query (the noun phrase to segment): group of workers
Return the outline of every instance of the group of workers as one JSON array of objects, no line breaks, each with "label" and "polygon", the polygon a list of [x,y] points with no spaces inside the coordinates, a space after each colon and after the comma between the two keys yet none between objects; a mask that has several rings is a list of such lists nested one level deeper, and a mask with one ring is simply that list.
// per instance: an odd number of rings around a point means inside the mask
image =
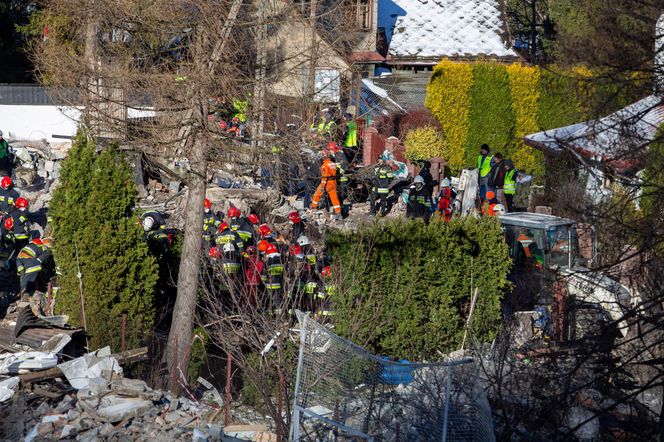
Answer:
[{"label": "group of workers", "polygon": [[204,199],[205,211],[203,229],[203,241],[211,264],[221,270],[226,284],[238,289],[251,304],[277,310],[285,305],[325,317],[332,313],[329,307],[329,297],[335,290],[331,268],[325,257],[319,257],[309,240],[305,223],[297,210],[288,214],[290,232],[277,233],[267,223],[261,223],[258,214],[252,213],[243,216],[239,208],[230,207],[225,215],[220,212],[214,213],[210,199]]},{"label": "group of workers", "polygon": [[517,187],[517,183],[529,179],[527,175],[521,175],[510,159],[504,159],[502,153],[491,154],[491,148],[486,144],[482,144],[480,148],[480,153],[477,158],[478,180],[480,200],[483,206],[482,214],[499,215],[506,213],[515,211],[514,199]]},{"label": "group of workers", "polygon": [[0,257],[3,269],[10,272],[16,271],[19,278],[20,291],[19,295],[33,295],[36,290],[45,291],[47,283],[54,272],[54,266],[51,258],[50,239],[41,237],[36,231],[32,232],[29,210],[29,200],[19,195],[10,176],[3,176],[0,180]]}]

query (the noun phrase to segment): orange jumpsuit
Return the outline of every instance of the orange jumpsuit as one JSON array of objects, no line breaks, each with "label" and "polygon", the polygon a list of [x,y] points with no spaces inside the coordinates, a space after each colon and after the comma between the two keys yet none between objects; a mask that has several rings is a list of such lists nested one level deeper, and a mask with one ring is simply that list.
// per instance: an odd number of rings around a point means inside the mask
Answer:
[{"label": "orange jumpsuit", "polygon": [[329,158],[325,158],[320,169],[322,179],[313,196],[312,208],[316,209],[324,192],[327,192],[333,205],[332,207],[336,215],[341,213],[341,207],[337,192],[337,184],[336,180],[337,176],[337,168],[335,163]]}]

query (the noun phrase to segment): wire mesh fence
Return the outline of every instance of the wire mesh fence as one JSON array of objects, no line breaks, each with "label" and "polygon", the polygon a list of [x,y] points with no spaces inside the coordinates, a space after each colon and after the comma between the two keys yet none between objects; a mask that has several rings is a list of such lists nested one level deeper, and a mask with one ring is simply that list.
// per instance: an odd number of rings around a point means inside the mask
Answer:
[{"label": "wire mesh fence", "polygon": [[495,441],[490,409],[485,393],[479,384],[475,367],[471,359],[427,364],[394,361],[373,355],[351,342],[336,335],[303,313],[298,312],[301,340],[290,437],[292,441]]}]

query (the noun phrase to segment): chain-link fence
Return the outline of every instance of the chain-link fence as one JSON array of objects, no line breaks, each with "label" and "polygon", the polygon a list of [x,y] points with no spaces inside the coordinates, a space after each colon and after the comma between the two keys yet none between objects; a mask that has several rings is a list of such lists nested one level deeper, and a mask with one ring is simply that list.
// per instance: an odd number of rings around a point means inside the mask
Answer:
[{"label": "chain-link fence", "polygon": [[393,361],[373,355],[357,345],[334,334],[304,314],[297,312],[300,323],[301,341],[290,437],[292,441],[495,441],[490,409],[485,393],[479,386],[476,368],[471,359],[429,364],[418,364],[401,361]]}]

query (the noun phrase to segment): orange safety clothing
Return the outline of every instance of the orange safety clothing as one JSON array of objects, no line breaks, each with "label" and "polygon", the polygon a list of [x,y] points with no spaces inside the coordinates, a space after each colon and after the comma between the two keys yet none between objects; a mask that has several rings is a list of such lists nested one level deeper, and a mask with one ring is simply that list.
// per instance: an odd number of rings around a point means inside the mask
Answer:
[{"label": "orange safety clothing", "polygon": [[313,196],[312,208],[316,209],[324,192],[328,194],[332,203],[332,207],[336,215],[341,213],[341,207],[339,198],[337,192],[337,184],[336,180],[337,176],[337,167],[334,161],[329,158],[325,158],[320,169],[322,179]]}]

